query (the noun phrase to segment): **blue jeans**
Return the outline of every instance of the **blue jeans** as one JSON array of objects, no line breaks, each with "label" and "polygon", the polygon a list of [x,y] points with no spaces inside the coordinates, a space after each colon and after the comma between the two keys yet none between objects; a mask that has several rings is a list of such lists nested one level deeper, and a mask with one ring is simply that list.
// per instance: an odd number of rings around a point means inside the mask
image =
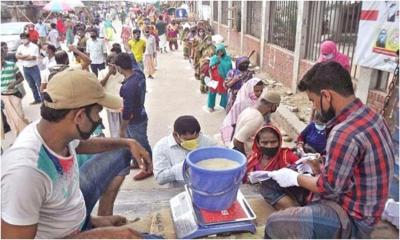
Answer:
[{"label": "blue jeans", "polygon": [[147,150],[151,157],[152,157],[152,151],[148,140],[147,131],[148,120],[147,119],[139,123],[129,123],[127,129],[127,135],[128,137],[136,140],[137,141]]},{"label": "blue jeans", "polygon": [[106,190],[111,181],[117,176],[124,176],[128,174],[130,169],[131,154],[128,149],[121,149],[97,154],[92,156],[81,165],[80,170],[80,187],[85,201],[87,217],[83,230],[90,230],[90,215],[95,205],[101,196]]},{"label": "blue jeans", "polygon": [[92,72],[97,76],[98,76],[98,72],[103,69],[105,69],[105,63],[101,63],[103,64],[92,64],[90,65],[91,67]]},{"label": "blue jeans", "polygon": [[41,100],[40,90],[41,80],[40,71],[37,65],[36,66],[30,67],[23,67],[23,70],[25,78],[26,79],[33,94],[34,98],[34,99],[36,102],[40,102]]},{"label": "blue jeans", "polygon": [[[95,205],[107,188],[114,177],[119,176],[124,176],[128,174],[130,169],[131,154],[128,149],[121,149],[119,150],[111,151],[94,155],[84,162],[80,169],[80,188],[84,198],[86,207],[87,215],[82,231],[86,231],[92,228],[90,221],[91,213]],[[142,233],[142,237],[145,239],[162,239],[162,237],[154,234]]]}]

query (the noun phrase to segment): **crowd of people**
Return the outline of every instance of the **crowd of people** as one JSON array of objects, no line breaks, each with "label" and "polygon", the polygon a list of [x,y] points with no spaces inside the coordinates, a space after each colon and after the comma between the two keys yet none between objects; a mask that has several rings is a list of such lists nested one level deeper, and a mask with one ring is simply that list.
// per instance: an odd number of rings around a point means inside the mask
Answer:
[{"label": "crowd of people", "polygon": [[[265,238],[364,238],[370,236],[373,227],[379,220],[388,196],[389,182],[393,174],[394,153],[389,131],[381,115],[374,112],[355,97],[350,75],[348,58],[337,51],[335,43],[329,40],[321,44],[321,58],[303,77],[298,86],[299,90],[306,93],[315,110],[314,118],[299,136],[295,149],[282,146],[282,136],[279,128],[270,118],[282,101],[279,93],[265,86],[263,79],[257,78],[250,68],[250,56],[231,57],[224,44],[213,41],[213,31],[207,20],[182,24],[166,11],[159,11],[151,5],[136,6],[134,11],[109,13],[94,10],[91,14],[82,12],[71,18],[57,16],[50,22],[50,28],[40,19],[36,25],[30,24],[20,36],[22,43],[14,54],[23,71],[8,53],[7,45],[2,42],[1,66],[2,118],[3,129],[10,128],[18,137],[2,156],[2,238],[52,238],[65,237],[88,238],[160,238],[122,226],[128,221],[123,217],[113,215],[113,206],[120,187],[132,168],[141,168],[134,180],[140,181],[154,175],[158,184],[173,187],[184,187],[182,167],[188,153],[200,147],[216,146],[219,142],[244,154],[247,158],[246,175],[242,183],[250,185],[249,176],[256,171],[269,171],[270,179],[260,183],[260,193],[269,204],[278,210],[269,217],[265,229]],[[183,115],[176,119],[171,133],[158,141],[152,149],[149,143],[147,133],[148,118],[145,106],[146,80],[154,78],[157,71],[157,55],[179,50],[179,46],[183,47],[183,58],[190,62],[202,93],[207,93],[207,108],[210,113],[215,112],[216,96],[220,96],[219,106],[226,111],[226,117],[221,124],[220,139],[214,139],[202,133],[199,121],[193,115]],[[22,84],[25,79],[28,83],[34,98],[33,104],[40,104],[40,119],[26,119],[21,102],[25,94]],[[115,42],[113,20],[117,17],[122,21],[121,42]],[[106,108],[110,137],[104,137],[104,126],[99,114]],[[98,201],[99,205],[97,216],[90,215]]]}]

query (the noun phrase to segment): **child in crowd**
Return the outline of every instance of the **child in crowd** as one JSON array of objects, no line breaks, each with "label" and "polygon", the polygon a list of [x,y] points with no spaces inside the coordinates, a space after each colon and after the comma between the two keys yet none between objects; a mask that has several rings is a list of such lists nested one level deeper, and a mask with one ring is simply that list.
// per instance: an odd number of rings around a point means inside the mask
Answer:
[{"label": "child in crowd", "polygon": [[297,152],[300,156],[305,153],[319,153],[323,155],[325,154],[325,149],[327,140],[327,136],[325,123],[323,123],[322,116],[318,113],[315,114],[315,120],[308,125],[301,133],[297,139]]}]

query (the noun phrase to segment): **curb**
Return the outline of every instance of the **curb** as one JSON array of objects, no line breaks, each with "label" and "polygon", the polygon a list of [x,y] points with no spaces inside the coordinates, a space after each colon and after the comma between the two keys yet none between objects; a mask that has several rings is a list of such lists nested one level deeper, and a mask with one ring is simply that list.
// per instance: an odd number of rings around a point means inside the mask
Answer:
[{"label": "curb", "polygon": [[299,120],[297,116],[288,109],[286,105],[282,104],[281,104],[275,113],[271,114],[271,117],[274,122],[279,123],[279,125],[283,127],[287,134],[289,136],[293,139],[297,139],[298,136],[301,132],[307,125],[303,122]]}]

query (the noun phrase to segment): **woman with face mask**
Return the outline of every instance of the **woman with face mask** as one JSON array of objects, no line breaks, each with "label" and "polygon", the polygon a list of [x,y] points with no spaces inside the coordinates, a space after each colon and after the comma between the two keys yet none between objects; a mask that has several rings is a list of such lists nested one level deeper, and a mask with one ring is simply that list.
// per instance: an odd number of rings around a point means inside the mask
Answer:
[{"label": "woman with face mask", "polygon": [[[247,168],[244,182],[248,181],[247,176],[250,172],[257,171],[272,171],[291,166],[299,159],[289,148],[282,147],[282,137],[279,129],[271,125],[267,125],[259,130],[255,137],[251,153],[248,158]],[[261,183],[260,191],[266,201],[278,210],[287,208],[293,206],[305,204],[305,199],[309,192],[299,187],[282,188],[273,179],[269,179]]]},{"label": "woman with face mask", "polygon": [[320,47],[320,54],[318,62],[333,61],[337,62],[342,65],[343,68],[350,72],[350,67],[349,58],[345,55],[339,52],[338,52],[336,43],[328,40],[323,42]]},{"label": "woman with face mask", "polygon": [[205,37],[198,53],[199,59],[200,57],[199,62],[198,69],[196,69],[198,76],[199,74],[200,82],[200,92],[204,94],[208,92],[208,88],[205,83],[204,78],[207,76],[209,76],[208,72],[209,66],[209,60],[215,53],[215,47],[212,41],[212,39],[211,35],[209,35]]},{"label": "woman with face mask", "polygon": [[242,56],[237,59],[235,64],[236,68],[231,70],[228,72],[226,82],[225,82],[229,97],[228,98],[228,104],[226,110],[227,114],[228,113],[235,102],[238,91],[241,89],[242,85],[248,81],[248,80],[253,78],[253,76],[254,72],[248,69],[250,62],[249,58],[246,56]]},{"label": "woman with face mask", "polygon": [[201,52],[200,52],[203,47],[207,45],[206,40],[205,42],[206,36],[206,34],[204,29],[202,28],[198,28],[198,32],[197,35],[194,40],[192,48],[192,55],[194,62],[195,74],[194,74],[196,79],[199,80],[200,80],[200,66]]}]

